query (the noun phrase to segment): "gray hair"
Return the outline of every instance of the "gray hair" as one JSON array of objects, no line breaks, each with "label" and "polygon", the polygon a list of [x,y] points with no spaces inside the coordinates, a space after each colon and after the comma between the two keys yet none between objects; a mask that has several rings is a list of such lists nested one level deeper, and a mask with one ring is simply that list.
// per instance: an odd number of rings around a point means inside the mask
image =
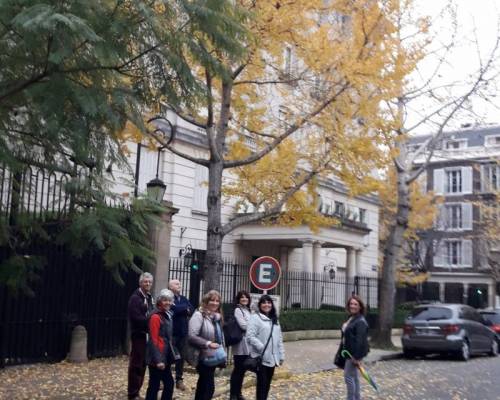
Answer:
[{"label": "gray hair", "polygon": [[141,274],[139,278],[139,285],[143,280],[147,279],[151,279],[153,282],[153,278],[154,279],[152,274],[148,272],[145,272]]},{"label": "gray hair", "polygon": [[174,301],[174,294],[171,290],[167,289],[162,289],[156,299],[156,303],[157,305],[159,301],[165,300]]}]

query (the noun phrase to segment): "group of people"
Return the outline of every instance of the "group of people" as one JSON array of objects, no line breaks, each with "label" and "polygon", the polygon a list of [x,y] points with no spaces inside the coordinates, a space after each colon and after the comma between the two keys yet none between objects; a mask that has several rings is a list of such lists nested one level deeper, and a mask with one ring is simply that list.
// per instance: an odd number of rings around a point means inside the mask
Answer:
[{"label": "group of people", "polygon": [[[218,291],[211,290],[203,296],[200,306],[196,311],[187,298],[181,295],[181,283],[177,280],[170,280],[167,289],[161,290],[154,303],[151,293],[153,278],[151,274],[145,273],[139,277],[139,287],[130,298],[128,308],[131,332],[131,349],[128,374],[128,399],[140,399],[139,394],[144,378],[146,366],[150,369],[146,400],[157,399],[161,381],[163,385],[162,400],[172,399],[174,388],[182,391],[186,390],[183,380],[184,358],[187,350],[194,350],[198,377],[194,400],[211,400],[215,390],[215,369],[226,366],[226,345],[223,332],[224,319],[221,309],[222,298]],[[283,364],[285,357],[282,333],[273,299],[265,294],[260,297],[255,313],[251,312],[251,295],[242,289],[236,296],[233,316],[242,333],[242,339],[231,346],[233,357],[233,368],[230,379],[230,400],[243,400],[242,386],[246,372],[250,370],[256,373],[256,400],[267,400],[275,368]],[[365,307],[361,299],[353,295],[346,304],[349,318],[342,327],[341,348],[349,351],[353,356],[345,361],[344,377],[347,388],[347,400],[360,400],[360,389],[357,367],[368,351],[367,333],[368,325],[364,317]],[[175,381],[170,370],[175,364]]]}]

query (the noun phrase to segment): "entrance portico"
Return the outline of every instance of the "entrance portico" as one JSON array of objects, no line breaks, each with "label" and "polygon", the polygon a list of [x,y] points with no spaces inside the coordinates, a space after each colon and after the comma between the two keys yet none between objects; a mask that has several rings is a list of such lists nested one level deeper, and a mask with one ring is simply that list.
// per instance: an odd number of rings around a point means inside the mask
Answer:
[{"label": "entrance portico", "polygon": [[[363,271],[362,259],[364,251],[368,250],[369,237],[371,230],[365,226],[350,227],[338,226],[322,229],[317,232],[312,232],[307,226],[289,227],[254,224],[238,228],[231,235],[238,245],[238,255],[249,260],[258,256],[269,255],[278,259],[284,271],[300,271],[312,274],[319,274],[328,273],[329,270],[325,270],[325,265],[335,265],[335,271],[341,279],[345,279],[345,297],[349,296],[354,290],[356,276],[366,275],[367,268]],[[376,255],[376,249],[371,249],[372,253]]]}]

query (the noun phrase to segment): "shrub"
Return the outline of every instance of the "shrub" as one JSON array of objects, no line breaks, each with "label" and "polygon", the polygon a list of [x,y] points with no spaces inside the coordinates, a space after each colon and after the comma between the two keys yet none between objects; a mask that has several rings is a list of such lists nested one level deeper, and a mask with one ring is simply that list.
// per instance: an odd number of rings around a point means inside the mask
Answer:
[{"label": "shrub", "polygon": [[280,313],[280,322],[283,331],[310,330],[319,330],[340,329],[342,324],[346,319],[346,313],[344,312],[321,310],[287,310]]},{"label": "shrub", "polygon": [[[282,311],[280,315],[280,323],[283,331],[312,330],[325,330],[340,329],[342,325],[347,319],[347,315],[345,311],[315,310],[309,310],[293,309]],[[396,310],[393,325],[394,328],[401,328],[408,313],[407,311],[400,310]],[[375,329],[378,318],[378,310],[371,310],[366,317],[368,323],[371,329]]]},{"label": "shrub", "polygon": [[334,305],[326,304],[321,304],[320,309],[321,310],[328,310],[332,311],[345,312],[345,307],[343,306]]}]

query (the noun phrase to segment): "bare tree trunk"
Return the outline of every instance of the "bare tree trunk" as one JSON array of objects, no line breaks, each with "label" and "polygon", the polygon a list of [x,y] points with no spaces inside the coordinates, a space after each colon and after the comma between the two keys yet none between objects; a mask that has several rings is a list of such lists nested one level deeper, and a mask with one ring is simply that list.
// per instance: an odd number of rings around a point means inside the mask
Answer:
[{"label": "bare tree trunk", "polygon": [[213,289],[220,290],[220,282],[223,269],[222,250],[222,242],[224,235],[221,216],[222,210],[222,202],[221,198],[222,186],[222,179],[224,168],[224,162],[223,153],[230,115],[231,97],[233,83],[230,79],[222,82],[222,106],[220,112],[220,117],[216,129],[216,133],[215,137],[210,134],[210,139],[211,155],[209,163],[209,183],[207,203],[207,209],[208,213],[207,222],[207,250],[203,276],[205,281],[204,290],[206,292]]},{"label": "bare tree trunk", "polygon": [[220,290],[220,279],[223,267],[222,254],[222,243],[223,237],[221,217],[221,194],[223,166],[221,161],[210,161],[209,174],[209,186],[207,204],[208,213],[207,240],[207,250],[205,264],[203,274],[205,282],[204,289],[205,292],[213,289]]},{"label": "bare tree trunk", "polygon": [[402,251],[404,242],[404,234],[407,228],[408,224],[410,208],[410,187],[408,173],[403,169],[397,167],[397,191],[398,199],[394,225],[391,227],[384,251],[384,257],[382,275],[380,286],[379,320],[376,332],[372,339],[373,344],[379,347],[392,347],[391,334],[394,316],[396,283],[396,272]]}]

